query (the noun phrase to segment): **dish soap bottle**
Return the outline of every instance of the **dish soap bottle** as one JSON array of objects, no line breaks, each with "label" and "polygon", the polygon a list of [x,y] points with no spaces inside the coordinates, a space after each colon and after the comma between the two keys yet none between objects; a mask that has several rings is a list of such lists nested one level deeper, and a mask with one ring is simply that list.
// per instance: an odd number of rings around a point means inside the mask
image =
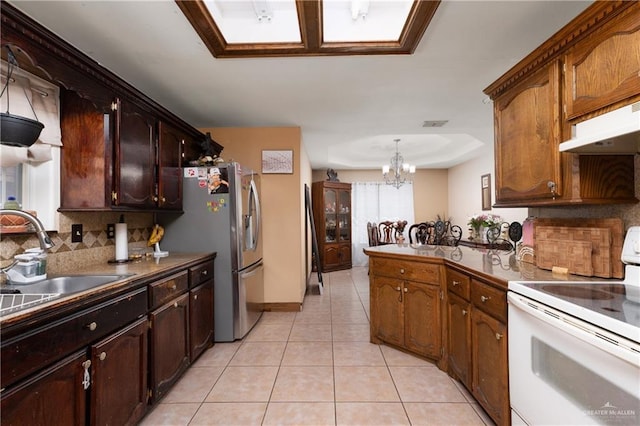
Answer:
[{"label": "dish soap bottle", "polygon": [[3,208],[6,209],[21,210],[21,206],[17,201],[15,196],[9,196],[4,204]]}]

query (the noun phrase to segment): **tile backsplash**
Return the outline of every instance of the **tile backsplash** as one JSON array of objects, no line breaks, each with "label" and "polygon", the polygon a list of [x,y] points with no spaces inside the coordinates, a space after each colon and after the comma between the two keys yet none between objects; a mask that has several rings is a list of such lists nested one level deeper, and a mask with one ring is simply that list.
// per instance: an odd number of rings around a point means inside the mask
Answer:
[{"label": "tile backsplash", "polygon": [[[61,270],[68,269],[70,265],[86,265],[107,262],[115,257],[115,238],[107,238],[107,224],[117,223],[120,218],[121,212],[67,212],[58,214],[59,220],[58,232],[47,232],[55,244],[48,252],[48,273],[54,274]],[[124,212],[124,219],[127,224],[129,248],[146,247],[153,225],[153,213]],[[1,238],[0,251],[0,259],[3,267],[10,262],[14,255],[23,252],[26,248],[39,247],[38,238],[33,234],[3,234]],[[82,243],[71,243],[71,224],[82,224],[83,230]]]}]

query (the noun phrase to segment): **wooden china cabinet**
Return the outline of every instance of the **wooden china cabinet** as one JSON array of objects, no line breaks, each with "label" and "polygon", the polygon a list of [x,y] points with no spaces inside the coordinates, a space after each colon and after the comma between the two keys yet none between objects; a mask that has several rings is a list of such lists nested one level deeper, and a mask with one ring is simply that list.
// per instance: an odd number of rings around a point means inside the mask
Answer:
[{"label": "wooden china cabinet", "polygon": [[332,271],[352,268],[351,243],[351,184],[331,181],[323,181],[312,183],[312,198],[313,212],[319,251],[320,263],[323,271]]}]

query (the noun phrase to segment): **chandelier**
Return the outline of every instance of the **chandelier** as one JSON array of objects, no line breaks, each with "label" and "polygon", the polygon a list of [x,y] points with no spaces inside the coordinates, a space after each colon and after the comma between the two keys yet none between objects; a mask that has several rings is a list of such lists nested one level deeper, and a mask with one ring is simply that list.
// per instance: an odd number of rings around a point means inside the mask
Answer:
[{"label": "chandelier", "polygon": [[395,155],[391,158],[390,165],[382,165],[382,172],[386,184],[392,185],[396,188],[398,188],[408,181],[407,178],[407,174],[411,175],[415,173],[415,166],[405,163],[403,158],[398,149],[398,144],[401,139],[394,139],[396,146],[396,150]]}]

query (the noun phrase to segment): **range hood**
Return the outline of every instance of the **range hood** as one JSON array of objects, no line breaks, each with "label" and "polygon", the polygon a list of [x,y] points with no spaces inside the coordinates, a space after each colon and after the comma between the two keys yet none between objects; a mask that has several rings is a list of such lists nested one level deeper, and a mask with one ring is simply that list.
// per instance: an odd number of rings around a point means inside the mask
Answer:
[{"label": "range hood", "polygon": [[583,154],[635,154],[640,152],[640,102],[638,102],[582,122],[575,125],[573,131],[574,135],[571,139],[560,144],[558,149],[562,152],[571,152]]}]

